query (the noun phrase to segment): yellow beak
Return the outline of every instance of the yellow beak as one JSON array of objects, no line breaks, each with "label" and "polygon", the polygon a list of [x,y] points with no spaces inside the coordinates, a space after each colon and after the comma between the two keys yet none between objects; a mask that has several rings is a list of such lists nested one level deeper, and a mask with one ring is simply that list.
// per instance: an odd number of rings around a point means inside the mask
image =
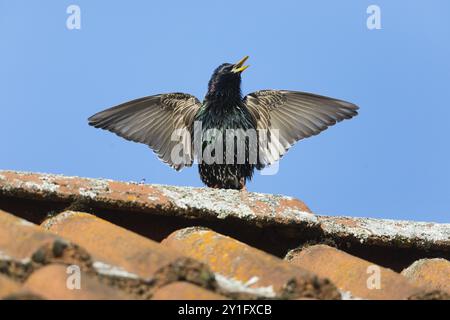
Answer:
[{"label": "yellow beak", "polygon": [[236,73],[240,73],[247,69],[250,66],[248,65],[244,66],[244,64],[249,57],[250,56],[245,56],[245,57],[240,60],[240,61],[235,64],[232,70],[232,72]]}]

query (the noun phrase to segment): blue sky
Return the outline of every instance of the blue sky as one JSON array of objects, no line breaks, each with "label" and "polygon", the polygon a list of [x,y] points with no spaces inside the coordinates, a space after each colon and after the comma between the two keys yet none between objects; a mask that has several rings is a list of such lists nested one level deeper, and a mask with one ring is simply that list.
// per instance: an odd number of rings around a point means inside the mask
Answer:
[{"label": "blue sky", "polygon": [[[245,55],[250,55],[250,67],[243,75],[243,93],[269,88],[307,91],[350,101],[360,105],[360,115],[353,120],[340,123],[321,134],[298,143],[281,161],[279,174],[272,176],[257,175],[247,188],[251,191],[291,195],[304,201],[318,214],[356,216],[450,222],[450,151],[449,146],[450,84],[450,1],[380,1],[163,1],[49,1],[0,0],[0,119],[0,168],[137,181],[145,178],[147,183],[201,186],[196,167],[177,173],[158,160],[148,147],[123,140],[110,133],[89,127],[85,119],[98,111],[131,99],[159,93],[181,91],[203,98],[208,80],[214,68],[223,62],[234,62]],[[81,30],[66,29],[67,7],[76,3],[81,9]],[[368,30],[366,8],[374,3],[381,8],[381,30]]]}]

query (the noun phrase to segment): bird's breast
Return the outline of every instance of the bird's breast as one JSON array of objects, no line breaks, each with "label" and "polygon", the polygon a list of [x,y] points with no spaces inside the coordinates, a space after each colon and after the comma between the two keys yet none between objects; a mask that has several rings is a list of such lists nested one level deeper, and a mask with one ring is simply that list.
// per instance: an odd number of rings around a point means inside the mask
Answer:
[{"label": "bird's breast", "polygon": [[222,130],[225,129],[255,129],[256,125],[252,117],[246,107],[242,102],[234,102],[226,104],[222,103],[218,103],[206,102],[198,113],[195,120],[201,122],[203,130],[214,129]]}]

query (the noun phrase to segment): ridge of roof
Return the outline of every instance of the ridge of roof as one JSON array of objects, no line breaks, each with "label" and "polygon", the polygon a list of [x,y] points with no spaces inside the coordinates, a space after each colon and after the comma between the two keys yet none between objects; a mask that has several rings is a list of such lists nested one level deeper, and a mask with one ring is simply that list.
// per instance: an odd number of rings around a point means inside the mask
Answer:
[{"label": "ridge of roof", "polygon": [[0,171],[0,196],[48,201],[72,203],[78,201],[93,204],[100,209],[125,209],[130,212],[134,212],[191,218],[222,220],[229,218],[244,221],[260,227],[270,226],[289,227],[301,226],[315,233],[321,233],[323,237],[330,237],[336,240],[375,244],[384,246],[413,247],[450,251],[450,223],[421,222],[415,221],[339,216],[316,215],[300,200],[287,196],[219,189],[142,184],[133,182],[120,182],[108,179],[84,178],[50,174],[12,171]]}]

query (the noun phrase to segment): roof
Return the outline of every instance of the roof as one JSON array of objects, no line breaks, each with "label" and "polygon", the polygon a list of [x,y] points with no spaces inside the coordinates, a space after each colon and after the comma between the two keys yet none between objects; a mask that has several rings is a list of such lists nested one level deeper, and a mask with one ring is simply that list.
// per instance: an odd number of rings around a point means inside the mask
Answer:
[{"label": "roof", "polygon": [[312,299],[449,299],[450,292],[450,224],[343,217],[322,216],[314,214],[302,201],[285,196],[216,189],[166,186],[23,172],[0,171],[0,298],[15,299]]}]

